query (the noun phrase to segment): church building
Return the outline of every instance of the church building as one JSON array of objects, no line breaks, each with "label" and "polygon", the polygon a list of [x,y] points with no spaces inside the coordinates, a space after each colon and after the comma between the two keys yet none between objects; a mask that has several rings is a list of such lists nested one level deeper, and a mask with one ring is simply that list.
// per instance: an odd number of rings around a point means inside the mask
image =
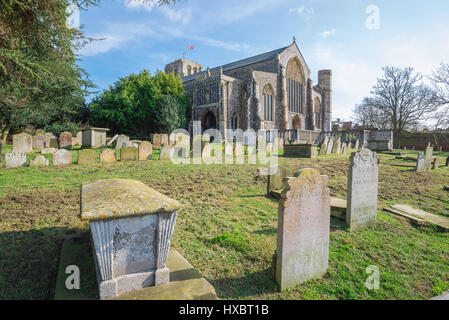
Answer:
[{"label": "church building", "polygon": [[280,131],[295,129],[318,131],[331,131],[332,109],[332,70],[322,70],[318,72],[318,84],[314,86],[310,77],[311,72],[294,39],[293,43],[289,46],[210,69],[203,70],[200,64],[183,59],[174,62],[166,66],[165,72],[180,75],[186,91],[192,94],[193,98],[192,111],[192,121],[201,121],[203,131],[214,127],[221,132],[222,136],[226,138],[228,129],[240,129],[244,131],[249,128],[268,131],[275,129]]}]

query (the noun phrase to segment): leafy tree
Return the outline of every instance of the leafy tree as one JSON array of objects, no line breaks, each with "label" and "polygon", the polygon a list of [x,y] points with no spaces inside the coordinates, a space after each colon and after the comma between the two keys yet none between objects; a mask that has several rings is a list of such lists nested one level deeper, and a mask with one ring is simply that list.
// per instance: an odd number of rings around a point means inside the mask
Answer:
[{"label": "leafy tree", "polygon": [[144,70],[138,74],[132,74],[126,77],[120,79],[112,86],[94,99],[89,106],[90,110],[89,122],[93,125],[107,127],[111,129],[112,133],[122,133],[141,138],[147,137],[149,134],[163,131],[168,132],[173,125],[177,126],[180,125],[186,126],[189,106],[189,98],[184,96],[184,90],[180,78],[172,74],[168,75],[159,70],[153,77],[148,70]]},{"label": "leafy tree", "polygon": [[[394,143],[395,147],[399,147],[400,143],[400,134],[409,126],[414,125],[418,121],[426,120],[431,117],[433,112],[437,110],[438,106],[435,100],[435,91],[431,88],[422,82],[423,76],[419,73],[415,73],[414,68],[408,68],[390,67],[383,67],[384,74],[382,78],[377,79],[377,83],[373,88],[371,92],[372,96],[363,99],[363,108],[357,107],[354,111],[356,117],[360,120],[362,119],[374,125],[388,121],[384,128],[392,129],[394,134]],[[366,114],[375,119],[366,118]]]},{"label": "leafy tree", "polygon": [[[84,99],[92,85],[88,78],[86,72],[77,65],[76,50],[91,40],[86,38],[80,29],[68,27],[66,23],[68,17],[67,8],[72,4],[83,10],[100,4],[100,0],[0,0],[0,141],[5,139],[11,128],[32,124],[41,126],[56,121],[64,122],[76,120],[80,111],[85,110]],[[173,0],[137,0],[143,3],[156,3],[163,5],[176,2]]]}]

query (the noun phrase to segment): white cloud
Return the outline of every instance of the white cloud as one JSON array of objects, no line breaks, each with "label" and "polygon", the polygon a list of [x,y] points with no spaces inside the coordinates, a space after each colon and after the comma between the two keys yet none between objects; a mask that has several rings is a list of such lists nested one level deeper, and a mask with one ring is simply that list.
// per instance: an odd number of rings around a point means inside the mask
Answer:
[{"label": "white cloud", "polygon": [[289,14],[291,14],[295,13],[302,17],[305,21],[309,21],[315,12],[315,11],[311,6],[310,8],[303,6],[301,6],[301,7],[289,9]]},{"label": "white cloud", "polygon": [[154,1],[148,2],[149,1],[144,2],[141,0],[124,0],[125,2],[126,7],[130,9],[138,9],[142,8],[148,11],[151,11],[157,4],[157,2],[153,0]]},{"label": "white cloud", "polygon": [[170,21],[175,22],[179,22],[183,24],[185,24],[189,22],[191,18],[192,14],[192,12],[191,8],[184,8],[177,10],[172,9],[167,7],[163,7],[162,9],[161,7],[161,12],[168,17]]},{"label": "white cloud", "polygon": [[335,30],[337,29],[333,29],[329,30],[326,30],[320,33],[319,36],[324,37],[322,38],[326,38],[332,35],[335,35],[337,31]]}]

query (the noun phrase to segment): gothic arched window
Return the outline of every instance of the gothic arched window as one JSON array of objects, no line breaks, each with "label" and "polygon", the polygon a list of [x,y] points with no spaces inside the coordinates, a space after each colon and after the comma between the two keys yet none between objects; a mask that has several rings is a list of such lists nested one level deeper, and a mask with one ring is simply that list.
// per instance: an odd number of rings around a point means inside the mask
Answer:
[{"label": "gothic arched window", "polygon": [[263,94],[263,104],[264,110],[263,115],[264,121],[267,121],[274,122],[274,104],[273,106],[274,100],[274,92],[271,86],[269,84],[264,87]]}]

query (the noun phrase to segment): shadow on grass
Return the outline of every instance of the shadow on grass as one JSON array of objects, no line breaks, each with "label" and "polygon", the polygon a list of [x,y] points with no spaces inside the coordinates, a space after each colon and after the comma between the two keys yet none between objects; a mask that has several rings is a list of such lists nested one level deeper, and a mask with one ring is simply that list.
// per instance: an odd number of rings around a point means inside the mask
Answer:
[{"label": "shadow on grass", "polygon": [[222,299],[244,299],[247,297],[252,297],[264,294],[272,294],[277,292],[277,285],[273,277],[271,268],[269,268],[258,272],[250,273],[241,277],[218,279],[214,280],[208,279],[208,280],[216,290],[218,296]]},{"label": "shadow on grass", "polygon": [[24,231],[0,232],[0,299],[11,299],[44,300],[53,299],[54,297],[59,262],[62,244],[66,235],[80,233],[86,231],[79,229],[73,229],[58,227],[49,227]]}]

